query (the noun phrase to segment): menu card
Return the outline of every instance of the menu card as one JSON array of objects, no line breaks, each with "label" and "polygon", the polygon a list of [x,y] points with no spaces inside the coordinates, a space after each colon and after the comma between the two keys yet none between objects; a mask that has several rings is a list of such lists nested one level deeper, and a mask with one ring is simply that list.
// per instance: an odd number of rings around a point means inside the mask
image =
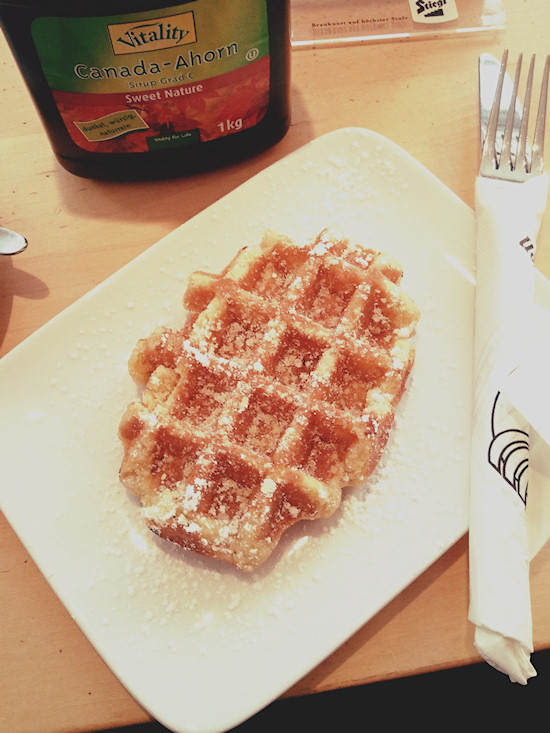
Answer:
[{"label": "menu card", "polygon": [[292,43],[295,48],[349,43],[430,37],[452,34],[476,33],[502,30],[506,21],[501,0],[291,0],[292,16]]}]

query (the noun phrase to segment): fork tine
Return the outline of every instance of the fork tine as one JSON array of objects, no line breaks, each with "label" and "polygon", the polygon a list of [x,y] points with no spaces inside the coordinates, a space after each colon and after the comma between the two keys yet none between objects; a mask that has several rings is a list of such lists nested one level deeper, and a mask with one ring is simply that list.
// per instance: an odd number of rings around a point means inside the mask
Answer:
[{"label": "fork tine", "polygon": [[529,114],[531,101],[533,77],[535,58],[534,53],[531,58],[525,90],[524,102],[520,126],[516,158],[516,169],[518,165],[522,166],[525,171],[529,170],[527,159],[527,139]]},{"label": "fork tine", "polygon": [[496,146],[496,141],[503,85],[508,56],[508,50],[506,49],[503,54],[502,58],[493,101],[489,117],[483,148],[483,157],[489,156],[495,168],[498,167],[497,151]]},{"label": "fork tine", "polygon": [[544,69],[538,110],[535,130],[532,149],[531,173],[542,173],[543,167],[544,137],[545,133],[546,115],[548,91],[550,64],[550,56],[547,56]]},{"label": "fork tine", "polygon": [[505,126],[501,153],[499,167],[506,165],[513,170],[512,147],[512,140],[514,129],[515,112],[523,55],[521,53],[518,58],[514,80],[508,108]]}]

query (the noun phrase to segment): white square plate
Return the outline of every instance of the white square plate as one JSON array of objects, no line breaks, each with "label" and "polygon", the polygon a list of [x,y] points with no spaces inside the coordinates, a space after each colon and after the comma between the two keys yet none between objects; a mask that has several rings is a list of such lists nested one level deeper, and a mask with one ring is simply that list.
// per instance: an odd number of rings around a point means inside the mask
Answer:
[{"label": "white square plate", "polygon": [[[209,733],[234,727],[273,700],[339,646],[466,532],[474,290],[473,271],[473,212],[409,155],[379,134],[351,127],[323,136],[270,167],[160,241],[0,360],[1,414],[5,429],[0,442],[1,508],[65,606],[129,692],[161,723],[172,730]],[[138,393],[127,372],[127,358],[136,341],[161,323],[177,326],[184,320],[181,302],[187,276],[195,269],[219,270],[242,245],[258,243],[266,227],[294,237],[311,237],[327,226],[396,256],[405,269],[403,285],[422,310],[416,338],[417,359],[383,458],[367,485],[346,491],[342,506],[331,519],[298,525],[288,531],[269,562],[250,576],[164,543],[147,530],[135,502],[117,482],[121,451],[116,429],[125,406]]]}]

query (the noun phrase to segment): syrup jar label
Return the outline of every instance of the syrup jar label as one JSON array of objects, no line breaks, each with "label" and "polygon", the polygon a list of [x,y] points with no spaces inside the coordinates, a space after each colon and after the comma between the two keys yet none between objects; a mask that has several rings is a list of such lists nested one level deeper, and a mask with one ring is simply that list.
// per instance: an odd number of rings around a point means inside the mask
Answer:
[{"label": "syrup jar label", "polygon": [[62,119],[74,143],[86,151],[108,153],[141,152],[200,144],[255,126],[265,116],[269,100],[270,68],[268,25],[265,0],[218,0],[215,4],[195,1],[167,8],[105,17],[38,17],[32,23],[31,32],[45,76]]}]

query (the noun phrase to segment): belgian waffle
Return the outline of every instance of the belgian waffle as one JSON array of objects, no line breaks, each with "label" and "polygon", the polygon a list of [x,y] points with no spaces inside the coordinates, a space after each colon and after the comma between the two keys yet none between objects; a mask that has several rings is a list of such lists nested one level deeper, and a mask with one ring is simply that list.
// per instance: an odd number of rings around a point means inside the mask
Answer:
[{"label": "belgian waffle", "polygon": [[128,367],[137,384],[146,386],[140,400],[129,405],[119,427],[125,451],[120,472],[121,482],[141,499],[143,513],[150,528],[160,536],[203,555],[224,560],[245,571],[252,571],[272,553],[285,529],[299,520],[330,516],[340,504],[342,487],[362,481],[372,472],[387,441],[397,405],[414,360],[412,337],[420,313],[399,285],[403,270],[392,257],[351,243],[324,230],[313,242],[301,244],[268,233],[259,245],[242,249],[221,274],[192,273],[183,299],[189,316],[182,331],[161,328],[136,345]]}]

